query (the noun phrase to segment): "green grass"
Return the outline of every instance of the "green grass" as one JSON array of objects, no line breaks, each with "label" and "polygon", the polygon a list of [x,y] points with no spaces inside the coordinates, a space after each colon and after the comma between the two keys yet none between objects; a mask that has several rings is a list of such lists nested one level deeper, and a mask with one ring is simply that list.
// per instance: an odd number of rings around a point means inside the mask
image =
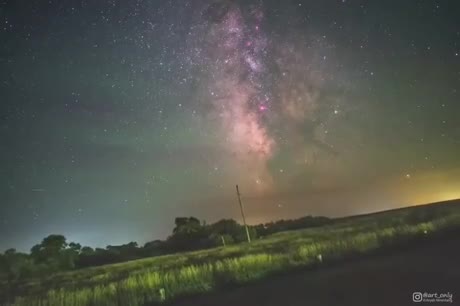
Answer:
[{"label": "green grass", "polygon": [[416,207],[360,216],[339,219],[329,226],[280,233],[246,244],[235,245],[207,250],[157,257],[57,274],[39,279],[31,279],[21,284],[12,306],[101,306],[108,305],[138,306],[153,305],[173,300],[178,297],[207,292],[231,285],[242,284],[264,278],[270,275],[311,266],[326,265],[330,262],[350,257],[357,257],[379,250],[384,250],[411,240],[428,237],[447,230],[460,228],[460,202]]}]

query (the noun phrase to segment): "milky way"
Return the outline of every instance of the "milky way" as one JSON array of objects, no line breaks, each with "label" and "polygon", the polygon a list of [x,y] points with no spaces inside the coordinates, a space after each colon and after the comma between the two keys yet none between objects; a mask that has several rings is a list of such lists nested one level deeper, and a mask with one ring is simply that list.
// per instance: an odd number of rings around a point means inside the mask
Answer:
[{"label": "milky way", "polygon": [[[197,62],[207,68],[208,80],[203,88],[204,92],[200,93],[204,100],[211,101],[213,108],[212,114],[217,116],[227,151],[234,154],[236,161],[242,168],[245,180],[248,179],[252,189],[264,191],[273,188],[273,179],[268,167],[269,161],[276,153],[284,138],[273,134],[273,126],[280,125],[288,126],[287,131],[290,135],[283,135],[291,139],[290,143],[298,143],[295,154],[291,158],[301,162],[312,162],[314,152],[324,150],[333,152],[333,147],[323,140],[323,135],[314,135],[317,131],[313,129],[311,139],[303,140],[305,121],[314,122],[318,120],[317,112],[322,83],[324,83],[322,68],[314,72],[311,66],[317,61],[300,47],[293,44],[285,43],[278,45],[267,34],[264,6],[260,4],[247,7],[243,10],[239,5],[229,1],[220,1],[205,7],[199,14],[206,23],[196,26],[197,31],[192,34],[190,52],[199,55],[192,58],[193,63]],[[316,122],[320,127],[324,122]]]},{"label": "milky way", "polygon": [[213,112],[220,123],[226,150],[234,155],[238,163],[246,165],[251,165],[248,169],[250,173],[245,172],[245,176],[261,188],[269,184],[271,179],[266,168],[267,161],[272,157],[276,144],[265,125],[264,120],[265,113],[269,112],[272,104],[270,90],[264,80],[268,72],[265,66],[265,60],[268,50],[268,42],[263,32],[264,13],[260,6],[250,7],[248,12],[244,16],[239,6],[230,2],[214,3],[201,13],[204,20],[211,20],[197,35],[204,36],[204,42],[194,48],[204,49],[199,55],[206,57],[198,59],[201,64],[208,67],[209,80],[203,88],[213,107]]}]

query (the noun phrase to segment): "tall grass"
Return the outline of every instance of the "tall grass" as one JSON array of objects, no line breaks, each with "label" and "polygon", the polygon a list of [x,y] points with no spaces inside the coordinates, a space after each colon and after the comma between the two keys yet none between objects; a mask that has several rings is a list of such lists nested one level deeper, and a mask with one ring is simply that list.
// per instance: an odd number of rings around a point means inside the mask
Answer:
[{"label": "tall grass", "polygon": [[[211,291],[230,284],[241,284],[263,278],[271,274],[314,265],[324,265],[331,261],[367,253],[416,238],[425,236],[451,228],[460,228],[460,212],[439,216],[432,220],[409,224],[396,225],[393,221],[386,224],[372,219],[365,221],[345,222],[325,227],[279,234],[263,240],[257,241],[250,245],[246,244],[242,245],[154,258],[155,266],[149,261],[142,260],[125,264],[136,268],[130,273],[116,274],[124,264],[111,265],[103,268],[104,273],[91,276],[89,282],[82,281],[82,275],[88,276],[88,271],[84,270],[71,274],[77,276],[77,281],[55,285],[51,288],[42,288],[31,295],[18,296],[8,305],[15,306],[136,306],[155,305],[183,296]],[[146,267],[138,270],[138,265]]]}]

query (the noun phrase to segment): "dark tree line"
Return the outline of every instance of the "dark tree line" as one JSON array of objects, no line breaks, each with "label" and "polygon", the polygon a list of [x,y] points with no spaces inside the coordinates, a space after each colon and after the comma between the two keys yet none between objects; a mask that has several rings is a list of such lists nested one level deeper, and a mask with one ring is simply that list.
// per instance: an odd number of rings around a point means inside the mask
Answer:
[{"label": "dark tree line", "polygon": [[320,216],[318,217],[306,216],[301,218],[292,220],[281,220],[274,222],[270,222],[265,224],[261,224],[254,227],[259,235],[266,236],[278,232],[300,229],[310,227],[314,227],[324,225],[332,221],[329,218]]},{"label": "dark tree line", "polygon": [[[32,247],[30,254],[21,253],[12,248],[0,255],[0,280],[12,283],[27,277],[44,275],[48,273],[121,262],[125,261],[186,251],[210,248],[244,242],[247,238],[244,227],[231,219],[224,219],[212,224],[208,225],[193,217],[180,217],[175,219],[175,226],[171,235],[165,240],[157,240],[145,243],[142,247],[135,242],[131,242],[127,244],[114,246],[110,245],[105,248],[93,248],[72,242],[68,242],[63,235],[51,235],[43,239],[42,242]],[[254,239],[282,231],[322,225],[332,221],[324,217],[313,217],[309,216],[295,220],[283,220],[249,227],[250,237]]]}]

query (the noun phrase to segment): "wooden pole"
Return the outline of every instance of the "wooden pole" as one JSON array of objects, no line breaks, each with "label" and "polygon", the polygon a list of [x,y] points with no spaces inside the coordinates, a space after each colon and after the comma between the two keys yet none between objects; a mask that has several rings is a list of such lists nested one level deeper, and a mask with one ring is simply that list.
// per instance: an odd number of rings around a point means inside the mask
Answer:
[{"label": "wooden pole", "polygon": [[226,245],[225,240],[223,235],[221,235],[221,237],[222,243],[225,248]]},{"label": "wooden pole", "polygon": [[236,188],[238,199],[241,212],[247,236],[248,243],[251,243],[251,240],[248,227],[246,223],[244,212],[244,210],[242,202],[240,196],[239,188],[237,184],[236,187]]}]

